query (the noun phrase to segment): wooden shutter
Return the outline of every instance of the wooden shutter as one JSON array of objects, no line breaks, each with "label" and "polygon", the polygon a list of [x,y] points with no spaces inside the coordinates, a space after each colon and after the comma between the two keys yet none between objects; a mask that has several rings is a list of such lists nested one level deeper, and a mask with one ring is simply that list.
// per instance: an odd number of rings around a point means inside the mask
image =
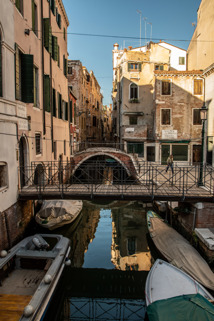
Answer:
[{"label": "wooden shutter", "polygon": [[52,37],[52,56],[55,61],[59,60],[58,59],[58,41],[57,37],[53,36]]},{"label": "wooden shutter", "polygon": [[2,96],[2,48],[1,37],[1,33],[0,35],[0,96]]},{"label": "wooden shutter", "polygon": [[51,0],[51,10],[55,16],[55,8],[56,8],[55,4],[55,0]]},{"label": "wooden shutter", "polygon": [[22,101],[28,103],[33,103],[34,101],[34,72],[33,67],[34,69],[33,62],[33,55],[22,54],[21,57],[21,87],[22,97]]},{"label": "wooden shutter", "polygon": [[195,79],[194,82],[194,94],[197,95],[202,95],[202,79]]},{"label": "wooden shutter", "polygon": [[58,118],[61,119],[62,119],[62,98],[60,93],[58,93]]},{"label": "wooden shutter", "polygon": [[165,80],[163,81],[162,82],[162,95],[170,95],[171,93],[171,82],[169,80]]},{"label": "wooden shutter", "polygon": [[56,92],[54,88],[53,88],[52,92],[53,96],[53,116],[56,117]]},{"label": "wooden shutter", "polygon": [[131,69],[131,63],[128,63],[128,71],[132,70]]},{"label": "wooden shutter", "polygon": [[142,64],[143,63],[138,63],[138,67],[140,72],[141,70],[142,66],[141,68]]},{"label": "wooden shutter", "polygon": [[20,90],[20,76],[21,78],[20,71],[20,65],[19,50],[17,44],[15,44],[15,97],[18,101],[19,100],[21,99]]},{"label": "wooden shutter", "polygon": [[65,120],[68,120],[68,104],[69,103],[65,102],[65,118],[64,116]]},{"label": "wooden shutter", "polygon": [[45,18],[44,21],[44,45],[46,49],[47,49],[49,53],[52,53],[52,30],[50,25],[50,21],[49,18]]},{"label": "wooden shutter", "polygon": [[45,111],[50,112],[50,80],[49,75],[44,75],[44,100],[45,106],[42,108],[45,108]]}]

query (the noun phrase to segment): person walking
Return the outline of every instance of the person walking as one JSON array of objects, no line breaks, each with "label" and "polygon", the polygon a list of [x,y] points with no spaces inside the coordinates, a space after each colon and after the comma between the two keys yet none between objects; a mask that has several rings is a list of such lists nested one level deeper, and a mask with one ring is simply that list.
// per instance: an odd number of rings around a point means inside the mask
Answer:
[{"label": "person walking", "polygon": [[172,154],[167,158],[167,162],[166,173],[168,170],[170,166],[172,173],[173,175],[173,155]]}]

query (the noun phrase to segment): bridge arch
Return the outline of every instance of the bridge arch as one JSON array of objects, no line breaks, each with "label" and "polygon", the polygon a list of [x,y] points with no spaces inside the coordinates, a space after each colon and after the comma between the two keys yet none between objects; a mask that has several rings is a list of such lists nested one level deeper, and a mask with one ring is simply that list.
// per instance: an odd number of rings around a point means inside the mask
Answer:
[{"label": "bridge arch", "polygon": [[81,165],[82,164],[91,158],[93,158],[97,156],[106,156],[111,158],[117,161],[123,167],[124,167],[129,177],[130,176],[132,175],[131,171],[123,161],[118,157],[114,155],[111,154],[113,153],[103,152],[96,152],[92,154],[90,154],[81,159],[78,163],[74,165],[73,172],[74,174],[76,171]]}]

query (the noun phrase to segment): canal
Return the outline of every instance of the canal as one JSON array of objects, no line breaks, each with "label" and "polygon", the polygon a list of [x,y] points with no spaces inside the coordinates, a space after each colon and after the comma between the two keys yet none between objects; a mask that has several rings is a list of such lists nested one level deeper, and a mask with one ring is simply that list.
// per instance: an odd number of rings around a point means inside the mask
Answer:
[{"label": "canal", "polygon": [[[62,234],[70,239],[71,243],[71,266],[65,268],[57,289],[46,314],[45,321],[61,321],[94,320],[98,321],[111,320],[147,320],[145,313],[145,281],[148,273],[157,255],[152,248],[149,241],[146,220],[146,212],[152,205],[138,202],[129,202],[115,201],[108,204],[100,204],[84,201],[83,209],[76,225],[67,225],[50,233],[55,233]],[[46,230],[34,225],[35,232],[48,232]]]}]

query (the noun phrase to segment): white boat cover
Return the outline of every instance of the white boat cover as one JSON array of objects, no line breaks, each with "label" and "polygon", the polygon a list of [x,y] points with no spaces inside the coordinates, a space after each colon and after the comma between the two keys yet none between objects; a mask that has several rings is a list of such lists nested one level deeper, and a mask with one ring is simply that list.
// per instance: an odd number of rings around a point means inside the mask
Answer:
[{"label": "white boat cover", "polygon": [[81,211],[82,210],[83,202],[79,200],[47,200],[45,201],[44,201],[42,206],[39,212],[37,213],[35,218],[37,223],[51,230],[51,229],[55,229],[65,224],[68,224],[74,221]]},{"label": "white boat cover", "polygon": [[151,223],[150,228],[150,234],[156,247],[161,253],[168,261],[168,262],[181,269],[190,275],[200,283],[206,287],[210,289],[214,290],[214,274],[207,263],[200,255],[194,247],[181,235],[175,230],[164,222],[160,218],[156,217],[151,217],[150,220]]}]

